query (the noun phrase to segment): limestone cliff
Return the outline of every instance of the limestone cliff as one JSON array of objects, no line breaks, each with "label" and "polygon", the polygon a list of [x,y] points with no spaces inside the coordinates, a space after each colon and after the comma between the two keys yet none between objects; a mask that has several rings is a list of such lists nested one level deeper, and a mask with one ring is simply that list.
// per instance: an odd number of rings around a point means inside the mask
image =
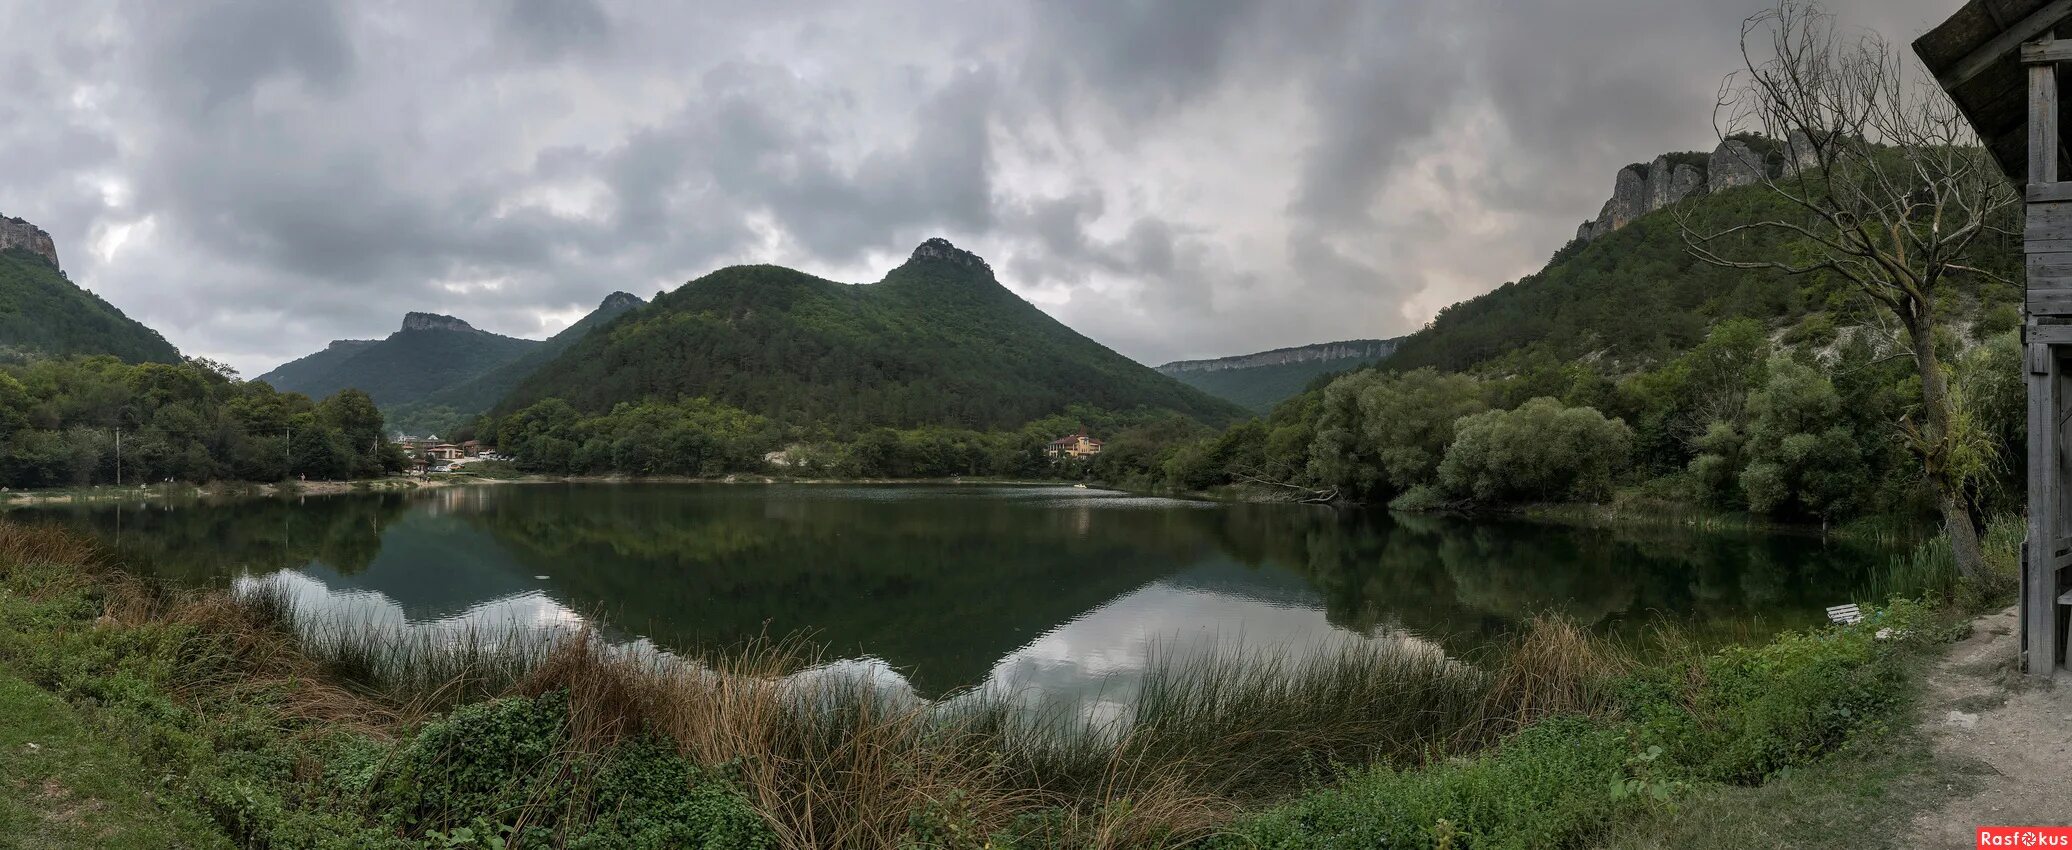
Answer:
[{"label": "limestone cliff", "polygon": [[1161,372],[1170,376],[1192,373],[1212,372],[1319,361],[1373,361],[1389,356],[1399,341],[1395,339],[1368,339],[1325,343],[1278,349],[1253,354],[1201,360],[1174,361],[1155,367]]},{"label": "limestone cliff", "polygon": [[445,330],[458,331],[478,331],[465,321],[451,316],[420,312],[408,312],[404,318],[400,330],[405,331]]},{"label": "limestone cliff", "polygon": [[1628,165],[1617,172],[1611,198],[1605,202],[1596,218],[1581,223],[1575,238],[1588,243],[1639,218],[1693,196],[1754,184],[1768,177],[1817,166],[1818,158],[1808,137],[1796,132],[1785,142],[1748,134],[1729,137],[1708,153],[1688,152],[1664,154],[1647,163]]},{"label": "limestone cliff", "polygon": [[53,240],[49,234],[26,220],[0,215],[0,251],[11,249],[21,249],[42,257],[55,266],[60,266]]}]

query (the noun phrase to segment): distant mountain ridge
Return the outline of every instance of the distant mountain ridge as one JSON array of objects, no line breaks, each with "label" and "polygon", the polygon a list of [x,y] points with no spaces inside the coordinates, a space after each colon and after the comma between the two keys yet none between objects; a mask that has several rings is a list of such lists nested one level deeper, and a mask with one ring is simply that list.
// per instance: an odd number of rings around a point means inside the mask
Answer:
[{"label": "distant mountain ridge", "polygon": [[1361,339],[1280,348],[1252,354],[1193,360],[1172,361],[1155,367],[1158,371],[1173,376],[1195,372],[1212,372],[1319,361],[1360,360],[1372,361],[1386,356],[1394,350],[1398,339]]},{"label": "distant mountain ridge", "polygon": [[382,340],[338,340],[323,350],[279,367],[257,378],[279,389],[322,399],[348,387],[363,390],[379,405],[386,407],[420,401],[437,391],[485,373],[515,359],[541,342],[503,336],[479,330],[456,317],[413,311],[406,314],[398,330]]},{"label": "distant mountain ridge", "polygon": [[621,291],[611,293],[591,313],[544,341],[506,337],[483,331],[457,317],[425,312],[407,312],[397,332],[381,340],[334,340],[324,349],[275,368],[257,379],[281,389],[317,396],[352,386],[367,391],[388,416],[392,427],[411,433],[442,432],[492,407],[535,370],[593,330],[647,303],[638,297]]},{"label": "distant mountain ridge", "polygon": [[842,284],[773,265],[722,268],[660,296],[650,305],[611,323],[607,333],[590,333],[526,380],[496,410],[505,414],[550,397],[565,400],[582,412],[603,413],[619,402],[705,397],[793,424],[847,433],[878,426],[908,427],[940,425],[984,430],[1013,427],[1081,404],[1108,410],[1164,409],[1218,425],[1244,416],[1243,409],[1186,386],[1080,335],[1000,285],[985,260],[940,238],[923,241],[906,262],[871,285]]},{"label": "distant mountain ridge", "polygon": [[1300,393],[1317,377],[1379,362],[1393,353],[1400,339],[1360,339],[1283,348],[1251,354],[1209,359],[1174,361],[1156,367],[1158,371],[1205,392],[1238,403],[1257,412],[1265,412],[1283,400]]},{"label": "distant mountain ridge", "polygon": [[646,301],[629,293],[617,290],[606,297],[591,313],[508,362],[431,394],[424,400],[426,404],[444,406],[460,414],[476,414],[489,410],[541,367],[590,333],[626,313],[647,305]]},{"label": "distant mountain ridge", "polygon": [[156,331],[131,318],[105,300],[73,283],[60,267],[54,239],[44,230],[21,218],[0,216],[0,357],[111,355],[127,362],[180,362],[181,353]]}]

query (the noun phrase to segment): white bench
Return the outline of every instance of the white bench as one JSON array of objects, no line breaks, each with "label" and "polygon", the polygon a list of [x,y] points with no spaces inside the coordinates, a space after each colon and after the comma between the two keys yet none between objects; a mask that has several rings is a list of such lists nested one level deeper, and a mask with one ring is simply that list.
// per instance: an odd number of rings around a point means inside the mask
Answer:
[{"label": "white bench", "polygon": [[1852,603],[1826,608],[1827,615],[1831,622],[1838,625],[1850,625],[1859,622],[1863,619],[1861,611],[1857,604]]}]

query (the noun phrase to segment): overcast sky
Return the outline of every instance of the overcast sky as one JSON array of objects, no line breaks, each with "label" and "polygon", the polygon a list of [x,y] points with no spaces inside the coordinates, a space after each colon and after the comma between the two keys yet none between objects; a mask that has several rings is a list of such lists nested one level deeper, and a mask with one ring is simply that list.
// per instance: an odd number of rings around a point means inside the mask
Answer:
[{"label": "overcast sky", "polygon": [[[465,2],[122,2],[15,0],[0,6],[0,58],[0,210],[49,229],[72,278],[163,333],[186,354],[226,360],[251,376],[336,339],[386,336],[409,309],[449,313],[503,334],[545,337],[620,288],[646,297],[728,264],[770,261],[850,283],[876,280],[932,235],[987,257],[1005,284],[1078,330],[1146,363],[1413,331],[1443,306],[1534,270],[1608,197],[1617,167],[1667,150],[1710,149],[1712,93],[1736,61],[1738,24],[1761,0],[1166,0],[635,2],[520,0]],[[1842,20],[1907,42],[1955,9],[1959,0],[1836,0]]]}]

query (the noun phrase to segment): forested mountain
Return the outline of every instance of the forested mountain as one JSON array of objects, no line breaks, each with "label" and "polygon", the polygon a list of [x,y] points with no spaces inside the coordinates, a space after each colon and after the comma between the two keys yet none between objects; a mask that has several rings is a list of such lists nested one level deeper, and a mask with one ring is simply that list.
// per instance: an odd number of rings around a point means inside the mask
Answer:
[{"label": "forested mountain", "polygon": [[[1780,272],[1728,268],[1700,261],[1685,242],[1676,217],[1681,210],[1693,231],[1711,233],[1762,220],[1794,220],[1801,212],[1763,186],[1737,184],[1688,198],[1674,208],[1640,214],[1617,228],[1568,243],[1540,271],[1441,310],[1430,326],[1405,338],[1387,363],[1393,371],[1429,366],[1448,371],[1484,367],[1500,373],[1551,367],[1582,358],[1605,359],[1597,368],[1610,374],[1659,362],[1698,345],[1717,321],[1739,317],[1758,320],[1791,340],[1832,341],[1838,329],[1862,322],[1871,306],[1842,279],[1819,273],[1791,277]],[[1945,321],[1992,330],[2013,329],[2019,322],[2020,290],[2020,258],[2019,229],[2011,220],[2007,232],[1985,236],[1975,250],[1982,268],[1993,275],[1966,278],[1959,296],[1944,303]],[[1717,241],[1712,248],[1733,256],[1791,256],[1796,248],[1776,229],[1754,229]]]},{"label": "forested mountain", "polygon": [[324,351],[292,362],[258,377],[278,389],[322,399],[348,387],[363,390],[384,408],[423,400],[438,391],[485,374],[511,362],[543,343],[484,332],[450,316],[414,312],[407,314],[400,329],[381,341],[337,341]]},{"label": "forested mountain", "polygon": [[[1801,262],[1820,256],[1818,244],[1783,227],[1744,227],[1764,220],[1809,226],[1812,216],[1760,181],[1837,179],[1810,169],[1803,144],[1744,136],[1728,139],[1709,157],[1673,153],[1620,171],[1611,202],[1538,272],[1443,310],[1426,328],[1403,339],[1388,358],[1290,398],[1265,417],[1210,436],[1172,438],[1148,426],[1121,430],[1092,465],[1094,476],[1110,481],[1197,490],[1228,484],[1415,509],[1567,501],[1623,503],[1638,513],[1687,508],[1726,509],[1792,521],[1837,522],[1868,515],[1926,519],[1943,508],[1902,431],[1925,406],[1910,335],[1887,306],[1829,270],[1795,275],[1764,268],[1729,268],[1700,260],[1686,234],[1726,234],[1705,244],[1720,256]],[[1981,515],[2020,510],[2024,419],[2020,337],[2021,224],[2017,207],[1989,229],[1936,284],[1933,345],[1948,383],[1957,389],[1967,456],[1966,496]],[[1865,145],[1872,155],[1900,158],[1901,152]]]},{"label": "forested mountain", "polygon": [[256,378],[282,390],[297,391],[292,389],[301,386],[314,386],[329,381],[342,364],[367,348],[379,344],[382,340],[334,340],[324,349],[281,365]]},{"label": "forested mountain", "polygon": [[621,402],[703,397],[785,423],[847,433],[870,427],[937,425],[982,429],[1011,428],[1079,405],[1106,410],[1163,409],[1215,424],[1240,418],[1243,408],[1183,385],[1074,332],[999,284],[985,261],[940,239],[930,239],[878,284],[845,285],[776,266],[739,266],[716,271],[657,298],[653,304],[585,338],[525,381],[497,410],[508,413],[549,398],[563,399],[577,411],[601,414]]},{"label": "forested mountain", "polygon": [[588,315],[514,359],[479,375],[433,393],[426,399],[426,403],[447,408],[459,414],[477,414],[488,410],[509,394],[528,377],[594,330],[647,303],[643,299],[625,292],[615,292],[608,296]]},{"label": "forested mountain", "polygon": [[1207,359],[1170,362],[1157,367],[1158,371],[1205,392],[1242,405],[1263,414],[1282,401],[1303,391],[1319,377],[1378,362],[1392,353],[1399,340],[1366,339],[1325,343],[1277,349],[1246,355]]},{"label": "forested mountain", "polygon": [[72,283],[61,271],[53,242],[47,234],[25,220],[0,216],[0,357],[109,354],[128,362],[179,362],[180,353],[157,332],[133,320],[102,299]]}]

